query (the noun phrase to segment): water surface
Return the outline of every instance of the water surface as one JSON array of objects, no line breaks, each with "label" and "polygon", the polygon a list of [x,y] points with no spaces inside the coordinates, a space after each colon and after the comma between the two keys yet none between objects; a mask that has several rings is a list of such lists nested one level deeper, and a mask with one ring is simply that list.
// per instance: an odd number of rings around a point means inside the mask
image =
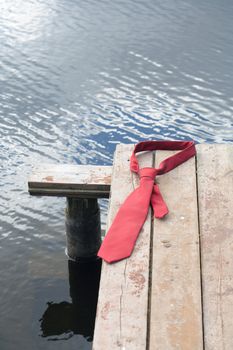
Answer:
[{"label": "water surface", "polygon": [[[49,163],[111,164],[116,143],[133,143],[146,139],[193,139],[199,142],[233,142],[233,85],[232,68],[233,46],[233,3],[229,0],[207,2],[190,0],[99,1],[69,0],[1,0],[0,5],[0,177],[0,298],[0,350],[73,349],[91,349],[91,336],[71,318],[76,312],[86,322],[85,315],[75,309],[70,295],[69,268],[64,252],[65,244],[64,214],[65,200],[60,198],[30,198],[27,192],[27,180],[33,165]],[[59,319],[61,314],[66,316],[65,324],[56,323],[53,329],[53,317]],[[102,222],[106,221],[107,201],[102,201]]]}]

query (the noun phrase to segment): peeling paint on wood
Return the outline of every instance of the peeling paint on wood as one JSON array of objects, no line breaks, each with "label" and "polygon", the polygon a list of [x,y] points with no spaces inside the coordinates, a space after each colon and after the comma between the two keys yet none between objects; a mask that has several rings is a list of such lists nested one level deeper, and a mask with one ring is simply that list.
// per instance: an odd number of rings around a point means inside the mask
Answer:
[{"label": "peeling paint on wood", "polygon": [[73,196],[83,198],[108,198],[110,191],[112,170],[112,166],[97,166],[75,165],[45,165],[42,167],[34,169],[33,173],[28,182],[28,187],[30,195],[63,196]]}]

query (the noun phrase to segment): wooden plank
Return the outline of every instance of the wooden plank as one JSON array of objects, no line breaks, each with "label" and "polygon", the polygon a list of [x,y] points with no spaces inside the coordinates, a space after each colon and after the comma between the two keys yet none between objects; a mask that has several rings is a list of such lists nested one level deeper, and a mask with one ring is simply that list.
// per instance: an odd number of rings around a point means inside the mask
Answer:
[{"label": "wooden plank", "polygon": [[233,145],[228,144],[216,145],[197,145],[198,194],[200,221],[201,245],[202,276],[203,294],[204,328],[205,350],[233,350]]},{"label": "wooden plank", "polygon": [[[96,319],[94,338],[93,345],[93,350],[104,350],[102,349],[141,350],[146,349],[147,335],[147,321],[148,299],[149,277],[150,238],[151,232],[151,214],[149,213],[143,229],[138,238],[135,248],[131,257],[111,265],[103,262]],[[124,145],[118,145],[115,155],[114,165],[111,189],[111,200],[108,218],[108,228],[115,216],[118,209],[126,197],[139,183],[137,176],[131,174],[129,168],[129,157],[134,146]],[[152,166],[153,156],[150,152],[139,157],[141,165],[148,166]]]},{"label": "wooden plank", "polygon": [[[202,321],[201,292],[200,273],[198,219],[195,166],[195,158],[193,158],[166,174],[158,177],[159,186],[170,211],[167,217],[162,220],[154,219],[153,253],[152,264],[153,268],[152,275],[151,300],[151,313],[150,317],[151,321],[149,347],[150,350],[172,349],[187,350],[203,350]],[[157,151],[155,156],[157,165],[164,159],[175,152],[165,151]]]},{"label": "wooden plank", "polygon": [[61,196],[71,196],[84,197],[105,198],[109,197],[111,182],[112,166],[97,166],[75,165],[67,165],[45,165],[34,169],[33,173],[28,182],[29,193],[32,195]]}]

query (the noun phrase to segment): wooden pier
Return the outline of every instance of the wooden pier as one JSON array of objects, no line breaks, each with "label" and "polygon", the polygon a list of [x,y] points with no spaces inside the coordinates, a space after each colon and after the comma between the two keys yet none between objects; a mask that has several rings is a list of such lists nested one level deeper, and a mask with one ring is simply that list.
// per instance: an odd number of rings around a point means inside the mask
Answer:
[{"label": "wooden pier", "polygon": [[[229,350],[233,350],[233,194],[233,144],[201,144],[196,146],[197,155],[173,170],[157,179],[161,191],[171,212],[164,220],[156,220],[149,214],[137,241],[132,256],[128,259],[109,265],[103,261],[98,302],[93,346],[93,350]],[[34,195],[52,195],[81,198],[98,198],[110,196],[110,201],[107,226],[110,225],[118,209],[126,197],[139,183],[138,177],[129,171],[129,159],[134,145],[119,145],[116,150],[113,167],[98,167],[68,166],[43,167],[43,171],[37,169],[29,181],[29,192]],[[141,166],[156,166],[165,158],[175,152],[167,151],[157,151],[153,153],[142,153],[138,157]]]}]

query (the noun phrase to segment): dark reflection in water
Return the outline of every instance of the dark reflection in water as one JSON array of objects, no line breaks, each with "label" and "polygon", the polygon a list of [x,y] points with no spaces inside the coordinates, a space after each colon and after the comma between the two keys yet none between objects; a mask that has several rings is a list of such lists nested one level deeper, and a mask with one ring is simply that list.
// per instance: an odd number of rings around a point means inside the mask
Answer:
[{"label": "dark reflection in water", "polygon": [[[70,338],[73,334],[82,334],[79,329],[78,331],[74,322],[75,317],[75,313],[77,312],[71,303],[64,301],[59,303],[47,302],[47,308],[41,319],[40,318],[41,323],[42,337],[51,337],[47,340],[57,341],[55,340],[66,340]],[[60,335],[64,335],[60,337],[54,337]],[[65,334],[69,334],[66,337]]]},{"label": "dark reflection in water", "polygon": [[78,334],[84,336],[89,343],[93,340],[94,329],[98,292],[101,268],[101,259],[96,259],[94,260],[80,261],[78,262],[68,261],[70,289],[70,295],[72,302],[63,301],[59,303],[49,302],[47,304],[47,308],[40,320],[41,324],[42,337],[50,337],[47,339],[51,341],[62,340],[66,340],[73,336],[73,334]]}]

